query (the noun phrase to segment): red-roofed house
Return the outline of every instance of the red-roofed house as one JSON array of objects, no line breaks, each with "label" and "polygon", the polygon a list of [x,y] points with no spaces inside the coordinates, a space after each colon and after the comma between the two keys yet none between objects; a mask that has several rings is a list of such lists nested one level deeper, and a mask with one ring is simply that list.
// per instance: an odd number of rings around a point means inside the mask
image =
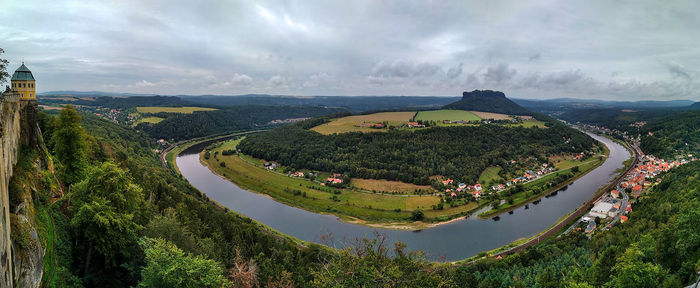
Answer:
[{"label": "red-roofed house", "polygon": [[623,223],[625,223],[628,219],[628,217],[623,215],[620,217],[620,222]]}]

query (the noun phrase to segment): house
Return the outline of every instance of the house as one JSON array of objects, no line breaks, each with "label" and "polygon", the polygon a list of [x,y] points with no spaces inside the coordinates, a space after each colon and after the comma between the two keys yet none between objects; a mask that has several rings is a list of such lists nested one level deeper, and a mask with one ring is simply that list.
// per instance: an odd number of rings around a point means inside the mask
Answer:
[{"label": "house", "polygon": [[425,125],[421,124],[420,124],[417,122],[408,122],[408,127],[411,128],[425,128]]},{"label": "house", "polygon": [[477,191],[481,191],[482,189],[482,188],[481,184],[476,184],[475,186],[475,190]]},{"label": "house", "polygon": [[453,182],[453,180],[448,178],[447,180],[442,181],[443,185],[451,185]]},{"label": "house", "polygon": [[585,230],[585,233],[588,234],[592,233],[595,229],[596,228],[596,224],[595,221],[590,221],[587,226]]},{"label": "house", "polygon": [[302,171],[298,171],[292,174],[294,175],[292,176],[297,177],[304,177],[304,172]]},{"label": "house", "polygon": [[623,215],[620,217],[620,222],[623,223],[625,223],[628,219],[628,217]]},{"label": "house", "polygon": [[467,185],[464,183],[459,183],[458,186],[458,188],[464,189]]},{"label": "house", "polygon": [[453,192],[449,195],[453,198],[454,198],[458,195],[454,192]]},{"label": "house", "polygon": [[610,192],[612,197],[617,198],[619,198],[619,191],[615,190],[611,190]]},{"label": "house", "polygon": [[481,194],[479,191],[473,191],[472,194],[473,197],[477,199],[479,199]]}]

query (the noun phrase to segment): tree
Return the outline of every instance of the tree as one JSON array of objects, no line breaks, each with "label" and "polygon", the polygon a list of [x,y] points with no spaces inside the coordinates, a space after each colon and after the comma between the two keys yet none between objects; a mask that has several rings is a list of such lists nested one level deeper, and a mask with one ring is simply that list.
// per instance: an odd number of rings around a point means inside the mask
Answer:
[{"label": "tree", "polygon": [[411,219],[414,221],[418,221],[423,219],[424,217],[424,213],[422,210],[418,209],[414,210],[413,210],[411,214]]},{"label": "tree", "polygon": [[75,214],[71,220],[71,226],[81,246],[86,246],[84,269],[86,275],[88,274],[95,251],[104,258],[106,267],[118,267],[120,262],[125,258],[132,256],[137,237],[138,226],[133,220],[136,213],[142,202],[142,189],[134,184],[127,171],[120,168],[110,162],[106,162],[90,169],[87,177],[82,181],[74,185],[71,195],[72,204]]},{"label": "tree", "polygon": [[559,287],[559,280],[551,267],[547,267],[546,269],[538,274],[536,278],[536,286],[540,288],[554,288]]},{"label": "tree", "polygon": [[75,109],[71,105],[67,105],[67,107],[61,111],[56,121],[52,138],[55,153],[62,166],[61,172],[63,180],[68,184],[72,184],[79,181],[82,177],[85,169],[87,167],[86,154],[87,149],[86,134],[84,130],[81,126],[81,117]]},{"label": "tree", "polygon": [[223,270],[221,265],[213,260],[187,254],[183,251],[173,244],[162,239],[142,238],[139,242],[145,253],[145,259],[146,263],[141,272],[142,279],[138,286],[151,288],[166,287],[230,287],[231,283],[223,276]]},{"label": "tree", "polygon": [[[0,59],[0,84],[2,84],[6,82],[10,75],[9,74],[7,71],[7,66],[9,63],[9,61],[5,59],[1,58]],[[0,49],[0,54],[2,54],[5,52],[4,51],[1,47]]]},{"label": "tree", "polygon": [[622,255],[612,270],[613,276],[607,286],[624,288],[627,287],[637,287],[641,288],[648,287],[658,287],[661,281],[663,280],[664,272],[661,266],[645,262],[642,261],[643,254],[636,244],[632,244]]}]

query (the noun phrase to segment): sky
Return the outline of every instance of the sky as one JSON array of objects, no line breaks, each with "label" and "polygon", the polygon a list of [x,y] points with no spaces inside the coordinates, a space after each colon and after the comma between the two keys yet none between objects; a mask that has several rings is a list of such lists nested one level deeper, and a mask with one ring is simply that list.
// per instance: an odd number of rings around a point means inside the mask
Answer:
[{"label": "sky", "polygon": [[567,97],[616,100],[660,100],[683,99],[700,100],[700,1],[313,1],[178,1],[117,1],[5,0],[0,11],[0,47],[6,51],[0,57],[9,60],[10,74],[24,61],[36,78],[38,92],[63,90],[119,92],[171,95],[186,94],[238,95],[251,93],[295,95],[397,95],[458,96],[463,91],[478,89],[500,90],[510,97],[539,99]]}]

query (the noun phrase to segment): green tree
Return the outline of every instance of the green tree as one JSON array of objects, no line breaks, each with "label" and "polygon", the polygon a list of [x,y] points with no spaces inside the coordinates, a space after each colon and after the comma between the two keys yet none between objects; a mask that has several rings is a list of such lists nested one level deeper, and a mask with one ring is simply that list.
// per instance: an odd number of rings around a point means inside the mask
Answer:
[{"label": "green tree", "polygon": [[411,214],[411,219],[414,221],[418,221],[423,219],[424,217],[424,213],[422,210],[418,209],[414,210],[413,210]]},{"label": "green tree", "polygon": [[71,225],[76,236],[76,240],[80,240],[81,247],[87,249],[84,256],[84,272],[88,274],[95,251],[104,258],[106,267],[115,267],[126,258],[132,256],[137,237],[139,227],[133,220],[136,213],[142,202],[142,193],[141,188],[132,183],[132,179],[126,170],[121,169],[111,162],[106,162],[90,169],[87,177],[82,181],[74,185],[71,198],[73,208],[76,212],[71,221]]},{"label": "green tree", "polygon": [[193,256],[186,253],[173,244],[162,239],[142,238],[139,242],[145,253],[145,259],[146,263],[141,272],[142,279],[138,286],[151,288],[166,287],[230,287],[231,283],[223,276],[224,272],[221,265],[213,260],[203,258],[199,256]]},{"label": "green tree", "polygon": [[612,270],[613,276],[607,286],[624,288],[627,287],[633,288],[658,287],[664,276],[664,272],[661,266],[645,262],[642,261],[643,255],[642,251],[638,248],[636,244],[632,244],[622,255]]},{"label": "green tree", "polygon": [[[0,59],[0,84],[2,84],[6,82],[10,75],[9,74],[7,71],[7,66],[9,63],[9,61],[5,59],[1,58]],[[4,51],[1,47],[0,49],[0,54],[2,54],[5,52]]]},{"label": "green tree", "polygon": [[538,274],[536,278],[536,287],[541,288],[554,288],[559,287],[559,280],[556,275],[554,271],[551,267],[547,267],[547,268]]},{"label": "green tree", "polygon": [[86,155],[87,148],[86,135],[87,135],[81,125],[81,117],[75,109],[69,104],[59,115],[56,121],[52,138],[54,150],[56,156],[62,165],[61,170],[62,179],[68,184],[72,184],[78,182],[83,176],[87,166]]}]

